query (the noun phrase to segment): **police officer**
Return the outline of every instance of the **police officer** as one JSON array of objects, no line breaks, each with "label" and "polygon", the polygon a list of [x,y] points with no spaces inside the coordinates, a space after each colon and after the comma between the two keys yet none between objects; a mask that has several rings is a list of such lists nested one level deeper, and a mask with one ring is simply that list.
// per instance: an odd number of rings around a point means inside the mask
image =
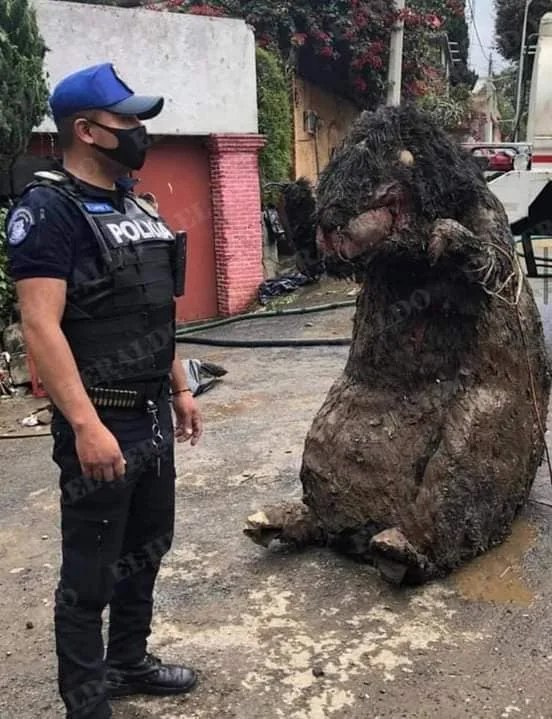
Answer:
[{"label": "police officer", "polygon": [[[175,351],[175,294],[182,268],[178,267],[175,236],[158,215],[155,207],[131,193],[130,171],[142,168],[150,141],[141,120],[153,118],[162,110],[163,98],[138,96],[122,81],[111,64],[102,64],[74,73],[60,82],[49,99],[63,153],[63,171],[40,173],[6,220],[10,267],[16,284],[26,342],[55,407],[53,423],[54,458],[61,470],[62,568],[56,596],[55,619],[60,691],[70,719],[105,719],[112,716],[108,698],[139,693],[162,695],[191,691],[197,679],[193,669],[163,663],[145,649],[151,625],[153,588],[163,554],[169,549],[173,535],[175,479],[173,438],[197,444],[203,423]],[[104,659],[101,618],[104,607],[111,607],[107,651]]]}]

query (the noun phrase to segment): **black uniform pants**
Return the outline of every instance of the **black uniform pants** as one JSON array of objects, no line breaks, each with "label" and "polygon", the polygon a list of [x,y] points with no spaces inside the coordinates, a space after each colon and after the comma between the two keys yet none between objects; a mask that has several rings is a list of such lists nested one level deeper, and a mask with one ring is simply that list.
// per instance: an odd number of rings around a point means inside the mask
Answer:
[{"label": "black uniform pants", "polygon": [[157,450],[152,442],[152,417],[145,412],[122,410],[100,410],[101,419],[117,438],[127,461],[127,472],[124,479],[109,484],[83,478],[76,453],[73,432],[63,418],[56,416],[52,426],[54,437],[54,459],[61,469],[62,563],[60,582],[56,593],[55,622],[60,692],[66,706],[68,719],[107,719],[111,714],[105,691],[104,643],[102,637],[102,611],[109,604],[110,614],[106,662],[134,663],[144,658],[152,615],[152,592],[162,557],[169,548],[173,537],[175,476],[172,421],[167,391],[158,401],[160,430],[163,437]]}]

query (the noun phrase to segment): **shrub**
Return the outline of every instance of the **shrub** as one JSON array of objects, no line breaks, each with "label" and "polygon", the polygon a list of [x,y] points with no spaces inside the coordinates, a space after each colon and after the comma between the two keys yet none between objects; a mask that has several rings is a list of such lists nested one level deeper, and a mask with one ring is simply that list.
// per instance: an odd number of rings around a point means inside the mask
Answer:
[{"label": "shrub", "polygon": [[257,88],[259,119],[259,132],[267,137],[267,145],[261,152],[260,161],[262,183],[283,181],[289,179],[291,167],[292,141],[293,130],[292,125],[292,115],[287,78],[282,63],[276,55],[262,48],[257,48]]}]

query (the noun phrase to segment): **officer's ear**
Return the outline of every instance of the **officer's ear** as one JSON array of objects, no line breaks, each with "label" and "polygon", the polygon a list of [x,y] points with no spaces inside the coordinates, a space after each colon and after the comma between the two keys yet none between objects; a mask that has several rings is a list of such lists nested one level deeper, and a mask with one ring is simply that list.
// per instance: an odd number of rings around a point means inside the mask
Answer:
[{"label": "officer's ear", "polygon": [[58,143],[62,150],[66,151],[72,147],[75,141],[75,131],[74,124],[77,117],[74,115],[56,121],[58,136]]},{"label": "officer's ear", "polygon": [[92,134],[91,125],[88,118],[80,116],[78,117],[74,117],[72,123],[72,129],[73,137],[86,144],[92,145],[96,142]]}]

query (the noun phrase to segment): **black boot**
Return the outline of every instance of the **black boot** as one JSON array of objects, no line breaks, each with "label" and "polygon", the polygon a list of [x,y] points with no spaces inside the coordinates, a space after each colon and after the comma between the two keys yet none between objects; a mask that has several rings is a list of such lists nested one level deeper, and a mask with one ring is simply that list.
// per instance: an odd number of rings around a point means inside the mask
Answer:
[{"label": "black boot", "polygon": [[148,653],[140,662],[130,665],[108,664],[106,678],[108,694],[112,698],[137,694],[156,695],[173,695],[187,693],[193,689],[197,681],[197,674],[190,668],[177,665],[166,665],[159,659]]}]

